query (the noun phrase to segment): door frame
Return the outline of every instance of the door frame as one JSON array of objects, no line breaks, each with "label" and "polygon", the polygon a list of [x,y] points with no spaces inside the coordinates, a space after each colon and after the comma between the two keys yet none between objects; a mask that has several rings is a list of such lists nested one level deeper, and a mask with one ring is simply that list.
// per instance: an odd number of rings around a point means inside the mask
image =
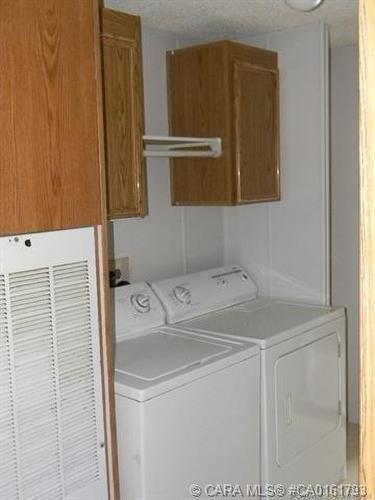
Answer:
[{"label": "door frame", "polygon": [[359,0],[359,52],[360,112],[360,399],[360,437],[359,482],[366,487],[368,498],[374,498],[375,494],[375,4],[374,0]]},{"label": "door frame", "polygon": [[[360,399],[360,436],[359,481],[366,489],[368,498],[375,498],[375,0],[359,0],[359,40],[360,120]],[[117,499],[119,495],[113,384],[113,361],[111,352],[109,291],[106,284],[108,251],[106,243],[107,239],[106,214],[103,209],[102,226],[98,228],[97,239],[103,265],[100,270],[102,309],[102,323],[104,355],[104,378],[108,377],[106,386],[106,411],[109,440],[107,453],[110,479],[110,498]],[[102,188],[103,207],[107,206],[105,201],[104,158],[103,137],[101,137]],[[98,69],[99,75],[101,70],[100,57],[100,43],[97,39]],[[99,76],[97,86],[101,87]]]},{"label": "door frame", "polygon": [[108,500],[120,500],[120,485],[118,459],[116,417],[114,382],[114,360],[112,326],[112,313],[110,299],[109,278],[109,259],[107,206],[105,160],[104,121],[103,106],[102,65],[101,43],[100,34],[100,9],[102,5],[102,0],[92,0],[94,12],[95,32],[94,47],[95,45],[98,124],[98,152],[100,168],[100,199],[101,210],[100,225],[95,227],[97,263],[98,298],[101,340],[102,380],[103,392],[103,407],[105,422],[106,454],[107,462],[108,494]]}]

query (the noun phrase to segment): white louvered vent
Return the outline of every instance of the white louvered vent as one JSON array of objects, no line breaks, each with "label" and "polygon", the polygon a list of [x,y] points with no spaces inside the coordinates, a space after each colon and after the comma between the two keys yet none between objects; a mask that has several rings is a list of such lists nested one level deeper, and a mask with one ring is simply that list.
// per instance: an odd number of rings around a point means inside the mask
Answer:
[{"label": "white louvered vent", "polygon": [[[103,500],[107,499],[105,456],[102,446],[104,435],[101,400],[98,324],[96,305],[94,240],[90,232],[87,244],[82,243],[82,232],[91,230],[74,230],[50,234],[61,241],[54,254],[46,257],[46,266],[34,268],[23,261],[22,270],[5,272],[0,277],[0,500]],[[75,254],[88,259],[70,260],[58,256],[64,254],[61,243],[68,246],[72,243],[80,243]],[[48,235],[33,235],[34,242],[43,242]],[[34,261],[40,263],[40,253],[36,247]],[[73,242],[62,240],[64,236],[72,236]],[[30,251],[25,257],[33,261],[33,255]]]},{"label": "white louvered vent", "polygon": [[99,469],[97,451],[98,443],[95,392],[90,303],[89,279],[87,261],[71,264],[53,267],[53,285],[55,300],[55,317],[58,359],[61,420],[64,479],[65,492],[69,495],[84,486],[99,479]]},{"label": "white louvered vent", "polygon": [[57,383],[54,347],[53,325],[49,268],[9,274],[9,313],[13,345],[15,389],[20,468],[21,478],[21,491],[26,499],[46,498],[48,494],[57,500],[62,498],[61,481],[62,483],[61,467],[59,457],[59,431],[57,397]]}]

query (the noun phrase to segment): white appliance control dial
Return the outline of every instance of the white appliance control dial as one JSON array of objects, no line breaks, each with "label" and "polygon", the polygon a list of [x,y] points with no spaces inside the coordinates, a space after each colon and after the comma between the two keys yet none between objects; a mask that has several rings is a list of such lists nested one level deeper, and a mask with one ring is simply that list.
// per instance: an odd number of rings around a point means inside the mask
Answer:
[{"label": "white appliance control dial", "polygon": [[176,286],[173,290],[173,294],[175,298],[178,302],[182,304],[187,305],[191,304],[192,296],[191,298],[191,293],[189,289],[183,286]]},{"label": "white appliance control dial", "polygon": [[148,295],[142,293],[132,294],[130,300],[132,305],[138,313],[149,313],[151,309],[151,305],[150,298]]}]

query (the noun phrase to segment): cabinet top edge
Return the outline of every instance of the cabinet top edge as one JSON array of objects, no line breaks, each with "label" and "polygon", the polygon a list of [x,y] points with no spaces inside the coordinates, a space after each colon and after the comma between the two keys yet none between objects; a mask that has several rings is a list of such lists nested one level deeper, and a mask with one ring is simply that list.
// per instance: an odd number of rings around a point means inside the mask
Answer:
[{"label": "cabinet top edge", "polygon": [[278,53],[275,51],[258,47],[248,44],[241,42],[229,40],[218,40],[216,41],[203,43],[186,47],[176,49],[172,49],[166,52],[169,55],[178,54],[191,51],[198,50],[214,48],[227,48],[231,49],[236,48],[240,49],[249,50],[260,53],[267,53],[275,56],[277,61]]},{"label": "cabinet top edge", "polygon": [[106,35],[127,38],[138,38],[141,27],[141,19],[139,16],[101,7],[100,14],[101,35]]},{"label": "cabinet top edge", "polygon": [[136,14],[124,12],[125,11],[120,11],[105,7],[101,7],[100,10],[101,15],[104,17],[114,18],[118,17],[119,19],[124,18],[131,19],[139,21],[140,20],[140,16]]}]

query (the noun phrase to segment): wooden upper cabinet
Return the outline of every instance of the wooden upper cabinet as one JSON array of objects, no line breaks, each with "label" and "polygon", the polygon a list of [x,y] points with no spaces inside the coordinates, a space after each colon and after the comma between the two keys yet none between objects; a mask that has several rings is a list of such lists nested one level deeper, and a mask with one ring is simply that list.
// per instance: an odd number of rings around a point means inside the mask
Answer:
[{"label": "wooden upper cabinet", "polygon": [[171,161],[171,180],[172,202],[176,205],[233,205],[280,199],[279,174],[279,99],[277,53],[233,42],[223,41],[172,51],[167,54],[168,71],[170,135],[200,137],[221,137],[223,142],[223,155],[219,158],[178,158]]},{"label": "wooden upper cabinet", "polygon": [[99,32],[98,8],[94,0],[0,0],[0,114],[1,118],[0,149],[0,234],[5,235],[101,224],[101,194],[99,152],[98,104],[101,99],[97,85],[97,63]]},{"label": "wooden upper cabinet", "polygon": [[147,215],[146,173],[143,155],[143,141],[144,125],[140,19],[139,17],[107,9],[102,9],[102,41],[104,92],[106,153],[107,188],[108,200],[108,214],[110,218],[119,218],[135,216],[142,216]]}]

